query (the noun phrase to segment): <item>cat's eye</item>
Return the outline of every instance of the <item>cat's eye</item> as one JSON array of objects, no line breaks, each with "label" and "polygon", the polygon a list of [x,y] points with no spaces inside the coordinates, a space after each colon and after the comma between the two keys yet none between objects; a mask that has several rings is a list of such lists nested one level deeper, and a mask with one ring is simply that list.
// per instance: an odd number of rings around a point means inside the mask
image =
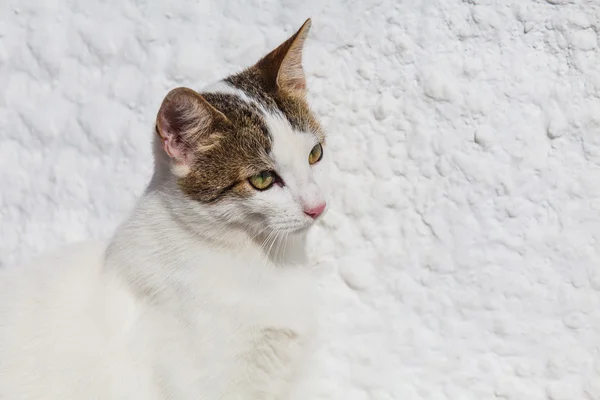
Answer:
[{"label": "cat's eye", "polygon": [[319,142],[318,144],[314,146],[309,155],[309,164],[312,165],[318,162],[322,159],[323,155],[323,150],[322,146]]},{"label": "cat's eye", "polygon": [[265,190],[271,187],[276,180],[276,176],[274,172],[270,171],[263,171],[259,173],[250,177],[249,181],[252,186],[258,190]]}]

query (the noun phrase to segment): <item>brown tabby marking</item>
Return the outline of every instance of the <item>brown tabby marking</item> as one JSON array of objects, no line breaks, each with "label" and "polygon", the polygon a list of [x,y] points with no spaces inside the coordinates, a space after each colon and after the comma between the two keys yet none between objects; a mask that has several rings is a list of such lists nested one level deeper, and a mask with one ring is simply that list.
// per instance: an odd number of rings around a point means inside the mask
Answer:
[{"label": "brown tabby marking", "polygon": [[313,113],[310,109],[303,93],[297,92],[287,92],[280,90],[272,90],[269,84],[264,81],[264,75],[259,71],[257,65],[242,72],[227,78],[225,81],[234,87],[241,90],[264,107],[271,112],[281,112],[286,118],[295,130],[314,133],[321,141],[325,141],[325,135],[321,127]]},{"label": "brown tabby marking", "polygon": [[216,93],[207,93],[202,96],[214,107],[226,116],[230,124],[219,127],[218,135],[219,139],[212,142],[210,147],[199,147],[195,149],[190,174],[180,179],[180,185],[186,194],[192,198],[202,202],[211,202],[219,199],[230,190],[232,194],[245,197],[253,194],[253,188],[246,182],[249,177],[264,170],[273,170],[274,166],[269,154],[272,144],[272,139],[259,109],[255,106],[245,102],[235,95]]}]

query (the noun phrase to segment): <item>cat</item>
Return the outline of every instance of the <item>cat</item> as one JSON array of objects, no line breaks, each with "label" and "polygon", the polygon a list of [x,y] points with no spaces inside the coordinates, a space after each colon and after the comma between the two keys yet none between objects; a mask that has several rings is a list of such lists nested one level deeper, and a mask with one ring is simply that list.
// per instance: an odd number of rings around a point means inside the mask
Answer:
[{"label": "cat", "polygon": [[296,33],[253,66],[198,91],[180,87],[168,92],[159,109],[153,134],[154,174],[134,209],[107,243],[76,244],[17,268],[3,268],[0,272],[0,400],[61,399],[102,399],[287,400],[307,364],[318,329],[316,317],[320,302],[317,287],[319,273],[307,264],[306,234],[327,208],[323,186],[326,134],[308,105],[306,79],[302,64],[302,51],[311,23],[309,18]]}]

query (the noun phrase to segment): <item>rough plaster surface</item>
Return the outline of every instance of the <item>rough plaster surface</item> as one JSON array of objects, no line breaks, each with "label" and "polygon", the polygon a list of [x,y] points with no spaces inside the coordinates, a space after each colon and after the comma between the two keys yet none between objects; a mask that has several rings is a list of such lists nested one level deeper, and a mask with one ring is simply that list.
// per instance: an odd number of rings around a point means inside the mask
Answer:
[{"label": "rough plaster surface", "polygon": [[108,236],[146,185],[152,169],[149,144],[155,113],[166,91],[179,84],[198,88],[253,61],[290,34],[310,15],[314,24],[306,52],[306,65],[313,103],[329,131],[334,206],[313,237],[314,259],[330,270],[323,287],[331,299],[324,322],[326,343],[318,356],[303,399],[436,399],[600,400],[600,244],[600,2],[596,0],[517,0],[227,1],[13,1],[0,1],[0,262],[16,262],[62,243]]}]

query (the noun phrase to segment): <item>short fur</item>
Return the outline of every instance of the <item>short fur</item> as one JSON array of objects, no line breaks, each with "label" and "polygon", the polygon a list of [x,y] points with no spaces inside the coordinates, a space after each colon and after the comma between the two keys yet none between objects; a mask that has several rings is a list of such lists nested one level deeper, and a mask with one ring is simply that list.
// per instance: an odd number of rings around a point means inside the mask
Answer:
[{"label": "short fur", "polygon": [[[165,98],[155,121],[155,175],[131,215],[119,228],[108,244],[80,245],[34,261],[30,265],[0,270],[0,399],[21,400],[46,399],[105,399],[284,400],[293,392],[316,334],[315,314],[319,301],[315,291],[317,274],[306,265],[305,235],[326,202],[318,182],[323,172],[321,163],[309,165],[308,156],[315,145],[324,144],[325,135],[306,103],[306,84],[300,56],[311,21],[307,21],[295,35],[252,67],[198,92],[185,88],[174,89]],[[256,190],[247,179],[264,170],[276,172],[278,183],[265,190]]]}]

